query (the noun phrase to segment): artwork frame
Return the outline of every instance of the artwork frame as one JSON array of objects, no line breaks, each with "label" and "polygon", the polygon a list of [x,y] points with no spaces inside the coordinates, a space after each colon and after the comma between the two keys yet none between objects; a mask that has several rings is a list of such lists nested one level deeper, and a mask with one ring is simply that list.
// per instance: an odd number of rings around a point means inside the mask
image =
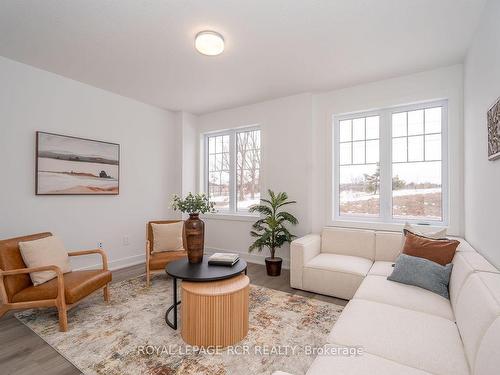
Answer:
[{"label": "artwork frame", "polygon": [[41,131],[37,131],[35,143],[35,195],[39,196],[58,195],[119,195],[120,189],[120,144],[104,141]]},{"label": "artwork frame", "polygon": [[488,144],[488,160],[492,161],[500,158],[500,96],[494,103],[487,111],[487,122]]}]

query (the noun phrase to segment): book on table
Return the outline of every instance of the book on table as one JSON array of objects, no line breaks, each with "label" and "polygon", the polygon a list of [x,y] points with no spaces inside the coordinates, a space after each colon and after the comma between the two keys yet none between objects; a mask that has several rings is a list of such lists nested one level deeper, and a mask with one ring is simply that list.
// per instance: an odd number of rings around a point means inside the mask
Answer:
[{"label": "book on table", "polygon": [[232,266],[238,262],[239,260],[239,255],[234,253],[215,253],[209,257],[208,262],[209,265],[215,265]]}]

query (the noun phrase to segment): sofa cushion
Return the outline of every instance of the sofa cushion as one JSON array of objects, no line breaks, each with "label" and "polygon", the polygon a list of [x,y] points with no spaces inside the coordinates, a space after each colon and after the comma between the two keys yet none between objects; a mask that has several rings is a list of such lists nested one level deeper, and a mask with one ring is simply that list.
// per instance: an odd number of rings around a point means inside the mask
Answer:
[{"label": "sofa cushion", "polygon": [[361,257],[373,260],[375,256],[375,232],[370,230],[351,229],[332,227],[328,227],[323,229],[321,241],[321,252],[344,255]]},{"label": "sofa cushion", "polygon": [[387,277],[388,276],[393,272],[395,263],[393,261],[387,262],[389,261],[375,261],[370,269],[368,273],[368,275],[376,275],[383,276]]},{"label": "sofa cushion", "polygon": [[500,343],[500,317],[497,317],[488,329],[482,338],[480,346],[476,355],[476,359],[474,369],[474,375],[489,375],[498,373],[500,366],[500,357],[499,353]]},{"label": "sofa cushion", "polygon": [[[430,373],[395,362],[364,351],[361,355],[356,356],[324,355],[318,355],[307,372],[306,375],[323,375],[327,374],[350,375],[363,375],[367,374],[374,375],[425,375]],[[329,346],[340,347],[339,345],[327,345]]]},{"label": "sofa cushion", "polygon": [[366,258],[324,253],[321,253],[305,264],[303,272],[303,285],[304,289],[322,294],[331,295],[339,298],[350,299],[354,294],[371,267],[372,262]]},{"label": "sofa cushion", "polygon": [[366,352],[412,367],[418,368],[439,375],[464,375],[469,373],[468,367],[459,333],[455,324],[450,320],[424,313],[377,302],[360,299],[353,299],[346,307],[328,337],[328,342],[333,344],[353,346],[362,346]]},{"label": "sofa cushion", "polygon": [[400,253],[403,245],[404,237],[402,233],[396,232],[388,232],[377,231],[375,234],[375,261],[394,261]]},{"label": "sofa cushion", "polygon": [[435,293],[445,298],[449,299],[448,285],[453,265],[452,263],[443,266],[427,259],[401,254],[398,258],[395,264],[393,273],[387,277],[388,280],[414,286],[420,287]]},{"label": "sofa cushion", "polygon": [[[459,293],[455,310],[456,322],[461,335],[467,356],[472,369],[479,365],[476,359],[476,353],[481,352],[488,352],[488,339],[483,348],[482,343],[483,339],[488,332],[500,316],[500,274],[496,273],[474,272],[466,280]],[[490,344],[500,341],[499,340],[489,340]],[[496,357],[499,357],[498,346],[496,349]]]},{"label": "sofa cushion", "polygon": [[451,240],[455,240],[459,241],[459,244],[456,250],[458,252],[477,252],[464,238],[453,236],[446,236]]},{"label": "sofa cushion", "polygon": [[453,262],[453,270],[450,279],[449,289],[450,293],[450,299],[453,307],[455,307],[460,290],[464,284],[465,280],[475,271],[481,271],[499,273],[499,271],[482,256],[476,252],[464,251],[466,252],[457,252],[454,257]]},{"label": "sofa cushion", "polygon": [[[89,270],[85,271],[74,271],[63,275],[65,288],[65,299],[66,303],[71,304],[77,302],[101,287],[103,287],[112,280],[112,275],[110,271],[106,270]],[[15,294],[13,298],[13,302],[23,302],[57,298],[58,292],[58,282],[56,278],[37,286],[31,286]]]},{"label": "sofa cushion", "polygon": [[427,226],[423,225],[413,225],[407,222],[406,222],[403,229],[411,232],[417,235],[422,236],[429,238],[436,239],[445,238],[447,234],[447,230],[446,228],[442,228],[437,230],[433,229],[431,229]]},{"label": "sofa cushion", "polygon": [[320,253],[305,264],[305,267],[310,268],[322,269],[359,275],[366,276],[372,265],[372,261],[365,258],[353,256],[341,255],[324,253]]},{"label": "sofa cushion", "polygon": [[363,299],[387,304],[442,317],[449,320],[454,321],[454,317],[450,302],[449,300],[436,294],[416,286],[407,285],[387,280],[386,276],[371,275],[369,274],[362,282],[353,299]]},{"label": "sofa cushion", "polygon": [[460,243],[456,240],[440,239],[432,239],[414,234],[406,230],[405,231],[405,244],[404,242],[402,253],[411,256],[424,258],[444,266],[451,263],[457,248]]}]

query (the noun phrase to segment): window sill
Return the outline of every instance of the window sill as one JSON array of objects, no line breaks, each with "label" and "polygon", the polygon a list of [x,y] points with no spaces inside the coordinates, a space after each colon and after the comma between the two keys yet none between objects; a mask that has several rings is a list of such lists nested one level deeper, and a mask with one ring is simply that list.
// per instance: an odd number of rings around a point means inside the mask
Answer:
[{"label": "window sill", "polygon": [[206,214],[202,215],[202,218],[206,220],[218,220],[237,221],[250,222],[254,222],[259,219],[259,216],[257,215],[241,213],[212,213],[210,214]]},{"label": "window sill", "polygon": [[[327,226],[362,229],[384,231],[401,232],[406,224],[402,223],[377,222],[373,221],[339,220],[333,220],[328,223]],[[416,225],[424,230],[422,231],[435,231],[448,227],[443,224],[423,225],[419,225],[415,223],[410,222],[411,225]]]}]

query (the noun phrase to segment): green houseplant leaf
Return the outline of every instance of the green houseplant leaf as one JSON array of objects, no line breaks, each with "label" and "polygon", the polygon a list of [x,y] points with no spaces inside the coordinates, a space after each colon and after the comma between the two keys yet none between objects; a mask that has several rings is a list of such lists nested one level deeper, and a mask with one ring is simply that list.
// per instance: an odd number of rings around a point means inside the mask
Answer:
[{"label": "green houseplant leaf", "polygon": [[275,258],[276,249],[281,247],[286,243],[291,242],[296,236],[290,233],[285,225],[289,224],[294,225],[298,224],[297,218],[288,212],[281,210],[283,206],[296,203],[296,201],[290,201],[286,192],[280,192],[276,194],[271,190],[268,190],[269,199],[262,198],[259,204],[254,205],[249,208],[249,212],[255,213],[256,212],[260,214],[261,218],[255,222],[252,226],[251,236],[257,239],[249,246],[249,252],[256,250],[261,251],[265,248],[269,248],[271,254],[271,258]]},{"label": "green houseplant leaf", "polygon": [[183,213],[193,214],[197,214],[201,213],[203,214],[216,211],[214,208],[215,202],[210,202],[208,197],[204,194],[199,193],[194,195],[191,192],[183,199],[177,195],[173,195],[171,206],[174,211],[180,210]]}]

